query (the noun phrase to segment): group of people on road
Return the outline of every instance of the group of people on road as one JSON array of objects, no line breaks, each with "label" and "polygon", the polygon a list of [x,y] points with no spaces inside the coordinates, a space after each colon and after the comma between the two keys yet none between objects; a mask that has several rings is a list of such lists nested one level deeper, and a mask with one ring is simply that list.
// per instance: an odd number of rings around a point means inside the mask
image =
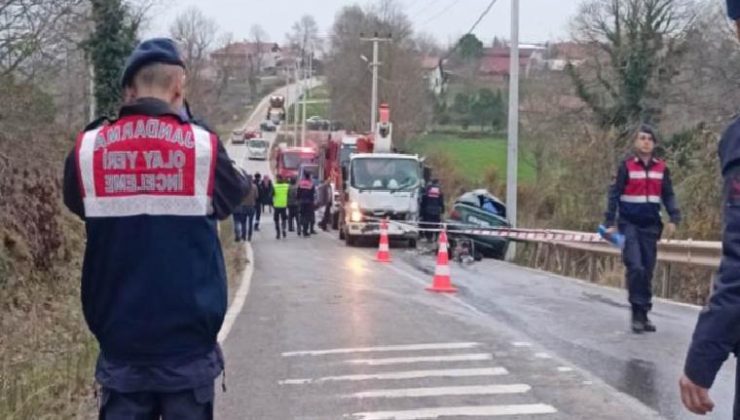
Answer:
[{"label": "group of people on road", "polygon": [[[297,232],[298,236],[308,238],[316,233],[315,227],[316,223],[315,212],[317,205],[317,191],[310,173],[306,172],[299,182],[294,178],[287,180],[283,177],[278,175],[273,185],[269,177],[256,172],[253,178],[254,186],[235,210],[233,216],[235,235],[235,241],[251,241],[254,230],[258,232],[262,213],[272,212],[277,240],[286,238],[288,232]],[[317,190],[323,194],[326,190],[328,183],[322,184]],[[319,226],[326,230],[327,223],[323,219]],[[325,220],[330,210],[329,205],[325,208]],[[323,195],[328,198],[328,193]]]}]

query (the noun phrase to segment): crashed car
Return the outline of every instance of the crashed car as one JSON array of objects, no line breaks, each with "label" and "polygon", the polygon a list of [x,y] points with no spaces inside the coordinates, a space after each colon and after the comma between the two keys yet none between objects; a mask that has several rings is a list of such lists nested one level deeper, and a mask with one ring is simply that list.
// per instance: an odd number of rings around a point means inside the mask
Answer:
[{"label": "crashed car", "polygon": [[463,233],[464,229],[475,228],[507,228],[512,226],[507,218],[506,208],[505,204],[486,190],[482,189],[465,193],[456,200],[446,220],[452,241],[455,237],[473,241],[476,254],[489,258],[504,259],[508,249],[509,240],[496,236],[474,235]]}]

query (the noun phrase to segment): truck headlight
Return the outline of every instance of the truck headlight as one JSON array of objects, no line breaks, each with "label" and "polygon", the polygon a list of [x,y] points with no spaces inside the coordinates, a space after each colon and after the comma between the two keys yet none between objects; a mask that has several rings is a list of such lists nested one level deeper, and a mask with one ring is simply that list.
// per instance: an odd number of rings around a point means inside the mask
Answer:
[{"label": "truck headlight", "polygon": [[363,218],[362,213],[358,210],[352,210],[352,211],[350,215],[350,221],[353,222],[357,222],[355,223],[361,222]]},{"label": "truck headlight", "polygon": [[352,202],[351,201],[350,206],[351,209],[356,211],[359,210],[359,204],[356,202]]}]

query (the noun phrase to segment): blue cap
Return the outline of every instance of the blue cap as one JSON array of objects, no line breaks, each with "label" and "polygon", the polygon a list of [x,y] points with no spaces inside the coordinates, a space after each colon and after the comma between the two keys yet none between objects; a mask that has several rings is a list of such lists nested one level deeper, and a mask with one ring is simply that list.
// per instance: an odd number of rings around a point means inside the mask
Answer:
[{"label": "blue cap", "polygon": [[727,6],[728,12],[727,10],[728,15],[731,19],[736,20],[740,19],[740,0],[727,0]]},{"label": "blue cap", "polygon": [[129,86],[138,71],[143,67],[150,64],[157,63],[176,65],[185,68],[185,64],[178,50],[176,43],[172,39],[166,38],[154,38],[142,42],[136,47],[126,61],[121,80],[123,87]]}]

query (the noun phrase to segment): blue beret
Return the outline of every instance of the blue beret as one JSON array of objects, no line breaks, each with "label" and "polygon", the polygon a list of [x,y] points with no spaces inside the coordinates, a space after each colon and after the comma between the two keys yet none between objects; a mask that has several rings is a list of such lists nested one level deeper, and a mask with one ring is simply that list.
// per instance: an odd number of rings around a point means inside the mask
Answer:
[{"label": "blue beret", "polygon": [[184,62],[174,41],[168,38],[154,38],[142,42],[136,47],[126,61],[121,80],[123,87],[129,86],[138,71],[144,66],[155,63],[178,65],[185,68]]},{"label": "blue beret", "polygon": [[735,20],[740,19],[740,0],[727,0],[727,3],[728,15],[731,19]]}]

